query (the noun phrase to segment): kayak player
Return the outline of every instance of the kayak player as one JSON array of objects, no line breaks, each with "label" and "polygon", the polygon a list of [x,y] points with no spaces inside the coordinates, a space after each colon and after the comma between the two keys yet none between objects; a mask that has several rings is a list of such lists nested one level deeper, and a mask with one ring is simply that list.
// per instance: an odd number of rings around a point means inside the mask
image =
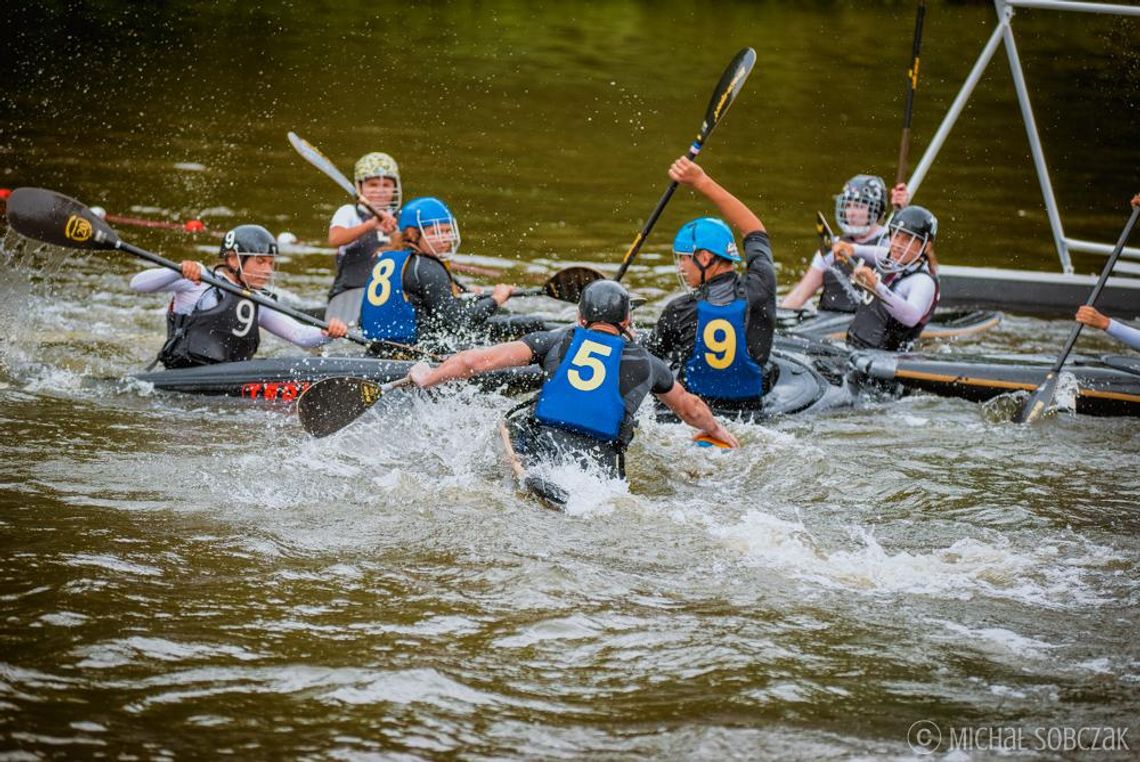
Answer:
[{"label": "kayak player", "polygon": [[683,156],[670,166],[669,177],[704,194],[742,235],[746,271],[738,275],[734,265],[741,261],[732,230],[722,219],[707,217],[695,219],[680,227],[673,244],[679,279],[688,293],[672,300],[665,307],[645,346],[672,366],[687,389],[718,408],[741,409],[758,408],[765,390],[765,366],[769,359],[776,317],[776,277],[768,234],[759,218],[744,204],[707,175],[701,167]]},{"label": "kayak player", "polygon": [[396,229],[396,214],[401,202],[401,184],[398,165],[390,155],[380,152],[372,152],[361,157],[354,166],[354,181],[360,197],[383,215],[379,219],[361,204],[346,204],[338,209],[330,222],[328,233],[328,245],[337,247],[335,279],[329,292],[325,320],[336,318],[348,324],[357,324],[363,290],[368,281],[374,252],[390,243],[390,236]]},{"label": "kayak player", "polygon": [[1075,317],[1078,322],[1104,331],[1110,336],[1132,348],[1140,350],[1140,330],[1126,325],[1105,315],[1092,306],[1084,305],[1079,308]]},{"label": "kayak player", "polygon": [[444,349],[453,349],[456,342],[488,341],[488,337],[514,338],[543,328],[543,320],[527,316],[492,316],[512,296],[513,286],[498,283],[487,295],[478,287],[470,288],[457,280],[448,266],[449,257],[457,251],[461,239],[457,221],[445,204],[437,198],[423,197],[408,202],[400,212],[398,220],[402,248],[375,252],[361,305],[361,329],[368,338],[387,340],[411,345],[426,341]]},{"label": "kayak player", "polygon": [[[939,295],[936,260],[933,249],[939,223],[934,215],[922,206],[908,206],[896,213],[889,224],[889,249],[870,252],[869,264],[857,264],[851,276],[852,282],[870,292],[875,298],[859,306],[847,331],[847,344],[853,348],[896,351],[908,348],[919,336],[933,314]],[[834,252],[843,260],[854,256],[849,244],[841,244]]]},{"label": "kayak player", "polygon": [[[201,281],[202,265],[192,260],[181,261],[181,273],[165,268],[145,270],[132,278],[130,288],[145,293],[164,292],[173,294],[167,310],[167,339],[156,360],[169,369],[205,365],[251,359],[258,349],[261,327],[299,346],[311,348],[348,333],[345,323],[335,318],[329,321],[327,331],[304,325],[276,311],[260,308],[255,302]],[[226,233],[218,253],[224,263],[214,268],[213,273],[252,291],[262,291],[270,282],[278,249],[275,238],[262,225],[239,225]]]},{"label": "kayak player", "polygon": [[[860,174],[848,180],[841,193],[835,197],[835,219],[842,233],[829,252],[817,251],[806,273],[779,304],[783,308],[799,310],[822,288],[818,306],[820,310],[854,313],[859,303],[850,286],[848,276],[836,267],[835,245],[846,244],[844,251],[849,255],[869,261],[876,256],[869,249],[887,247],[888,230],[881,224],[886,210],[886,183],[878,176]],[[891,203],[900,209],[909,203],[909,194],[905,183],[900,183],[891,190]]]},{"label": "kayak player", "polygon": [[421,388],[506,367],[540,364],[546,377],[538,396],[507,416],[514,448],[519,454],[594,463],[613,475],[624,476],[624,452],[634,435],[634,415],[647,394],[652,393],[684,421],[699,431],[693,438],[710,437],[734,448],[740,443],[716,420],[705,403],[678,384],[666,364],[630,339],[630,296],[620,284],[606,279],[588,284],[580,296],[577,326],[528,334],[517,341],[460,352],[434,368],[419,362],[409,372],[411,379]]}]

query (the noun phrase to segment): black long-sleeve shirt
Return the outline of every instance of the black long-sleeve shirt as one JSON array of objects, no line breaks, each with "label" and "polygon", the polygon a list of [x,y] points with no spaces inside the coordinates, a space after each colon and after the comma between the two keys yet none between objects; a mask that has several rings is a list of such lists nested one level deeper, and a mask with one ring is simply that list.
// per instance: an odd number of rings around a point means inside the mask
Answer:
[{"label": "black long-sleeve shirt", "polygon": [[499,307],[489,295],[472,298],[461,298],[459,294],[467,289],[455,279],[440,261],[428,256],[413,254],[404,269],[402,283],[404,291],[416,312],[417,322],[417,341],[447,337],[463,337],[486,323]]}]

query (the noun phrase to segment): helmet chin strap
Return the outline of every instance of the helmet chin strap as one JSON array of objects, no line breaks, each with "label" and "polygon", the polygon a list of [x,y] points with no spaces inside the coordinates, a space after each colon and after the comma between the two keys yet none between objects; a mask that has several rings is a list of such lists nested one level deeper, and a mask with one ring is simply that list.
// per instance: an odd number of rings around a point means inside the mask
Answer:
[{"label": "helmet chin strap", "polygon": [[244,287],[249,288],[248,282],[246,283],[244,271],[242,267],[242,256],[236,251],[229,252],[236,258],[238,264],[236,268],[229,264],[229,255],[224,259],[221,267],[233,275],[237,282]]},{"label": "helmet chin strap", "polygon": [[708,264],[702,264],[697,256],[698,250],[695,250],[691,256],[692,263],[698,270],[700,274],[700,281],[697,288],[703,287],[706,283],[707,277],[706,272],[713,265],[714,255],[710,254],[710,258]]}]

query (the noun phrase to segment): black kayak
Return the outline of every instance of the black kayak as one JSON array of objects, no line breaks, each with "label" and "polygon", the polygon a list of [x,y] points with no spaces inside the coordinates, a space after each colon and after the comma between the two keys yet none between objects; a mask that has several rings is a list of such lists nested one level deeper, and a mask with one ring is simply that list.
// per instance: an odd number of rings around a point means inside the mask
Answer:
[{"label": "black kayak", "polygon": [[[131,378],[153,385],[157,390],[209,395],[222,395],[272,401],[294,401],[314,382],[331,377],[354,377],[385,383],[404,377],[415,362],[359,356],[307,356],[258,359],[189,368],[163,370],[133,374]],[[538,388],[543,378],[540,367],[532,365],[491,372],[476,379],[483,388],[495,389],[504,387],[511,392],[526,391]]]},{"label": "black kayak", "polygon": [[[854,317],[854,313],[826,311],[790,310],[781,308],[777,312],[777,329],[785,334],[815,339],[845,339],[848,327]],[[1002,312],[977,310],[944,310],[938,309],[919,337],[925,340],[962,338],[979,334],[997,326],[1002,320]]]},{"label": "black kayak", "polygon": [[[250,360],[189,368],[160,370],[133,374],[130,378],[153,385],[156,390],[207,395],[220,395],[271,401],[295,401],[313,382],[330,377],[356,377],[383,384],[404,377],[414,362],[361,356],[326,356],[304,355]],[[798,351],[800,345],[809,346],[809,342],[796,340],[773,352],[776,380],[759,409],[746,412],[713,410],[730,418],[764,419],[777,415],[796,414],[850,403],[842,378],[835,374],[823,375],[813,359]],[[544,375],[537,364],[491,372],[472,380],[487,389],[505,389],[509,394],[538,390]]]},{"label": "black kayak", "polygon": [[[770,357],[769,390],[764,396],[759,407],[742,409],[710,403],[710,408],[716,416],[727,421],[760,422],[785,415],[813,414],[839,407],[850,406],[854,400],[843,372],[846,353],[814,342],[777,341]],[[657,416],[662,420],[677,420],[672,412],[662,407]],[[813,356],[812,352],[817,346],[823,351],[823,355]]]},{"label": "black kayak", "polygon": [[[1049,356],[990,355],[963,357],[943,356],[933,357],[916,354],[898,354],[875,351],[857,351],[850,354],[849,365],[854,383],[901,387],[901,391],[918,390],[976,401],[986,401],[1001,394],[1023,390],[1031,392],[1041,384],[1056,358]],[[1076,413],[1103,416],[1140,416],[1140,355],[1106,355],[1101,357],[1071,356],[1061,372],[1071,374],[1076,381]]]}]

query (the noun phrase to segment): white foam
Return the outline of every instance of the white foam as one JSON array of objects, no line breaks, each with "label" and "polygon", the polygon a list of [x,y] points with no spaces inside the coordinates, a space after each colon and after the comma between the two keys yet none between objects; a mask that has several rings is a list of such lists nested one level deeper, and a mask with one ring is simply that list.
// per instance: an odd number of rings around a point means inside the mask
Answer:
[{"label": "white foam", "polygon": [[[1059,561],[1060,547],[1039,540],[1030,548],[1018,548],[1002,537],[990,542],[967,537],[954,541],[950,546],[925,552],[902,550],[893,553],[886,551],[872,533],[858,526],[848,528],[856,549],[831,549],[821,546],[801,522],[783,520],[761,511],[751,510],[737,524],[711,527],[709,532],[739,554],[747,564],[782,570],[788,576],[830,588],[870,594],[908,595],[923,594],[967,600],[978,595],[1019,600],[1053,608],[1102,604],[1110,599],[1085,583],[1080,568]],[[1111,551],[1084,543],[1077,551],[1085,557],[1081,564],[1100,565]]]},{"label": "white foam", "polygon": [[73,566],[89,566],[96,567],[119,573],[150,577],[156,577],[163,576],[164,572],[158,568],[153,566],[126,561],[113,555],[75,554],[68,557],[68,563]]}]

